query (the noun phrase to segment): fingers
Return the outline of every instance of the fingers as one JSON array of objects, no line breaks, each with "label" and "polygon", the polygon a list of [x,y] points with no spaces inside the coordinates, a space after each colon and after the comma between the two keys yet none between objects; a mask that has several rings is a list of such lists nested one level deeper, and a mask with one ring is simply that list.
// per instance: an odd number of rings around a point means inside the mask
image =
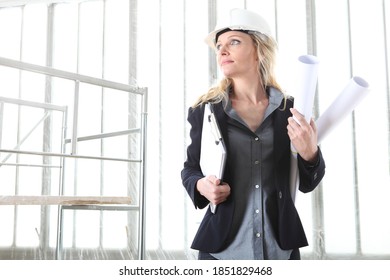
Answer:
[{"label": "fingers", "polygon": [[287,130],[288,128],[288,133],[292,141],[295,138],[301,138],[308,134],[309,135],[312,133],[312,129],[311,124],[309,125],[306,120],[304,116],[295,109],[291,107],[290,111],[292,112],[293,116],[289,118],[288,119],[288,125]]},{"label": "fingers", "polygon": [[210,202],[214,204],[215,205],[217,205],[227,200],[227,199],[230,194],[230,186],[227,184],[221,184],[223,185],[219,185],[214,188],[213,189],[213,195],[211,198]]},{"label": "fingers", "polygon": [[310,120],[310,124],[305,120],[304,116],[297,111],[297,109],[290,109],[293,116],[288,119],[288,124],[287,128],[288,132],[291,142],[296,150],[305,160],[310,161],[315,158],[318,150],[317,143],[317,129],[315,123],[313,119]]},{"label": "fingers", "polygon": [[221,182],[220,178],[219,180],[215,175],[209,175],[205,177],[207,178],[206,179],[211,182],[211,183],[215,185],[219,185]]},{"label": "fingers", "polygon": [[[298,127],[307,126],[308,124],[306,120],[304,115],[302,115],[299,111],[294,108],[290,108],[291,114],[292,112],[293,117],[291,117],[292,120],[289,119],[289,124],[291,120],[292,124],[295,124],[294,127]],[[293,121],[294,119],[294,122],[292,122]]]},{"label": "fingers", "polygon": [[221,180],[212,175],[203,178],[198,181],[197,186],[198,191],[211,202],[211,203],[216,205],[225,201],[230,194],[230,186],[227,184],[220,184]]}]

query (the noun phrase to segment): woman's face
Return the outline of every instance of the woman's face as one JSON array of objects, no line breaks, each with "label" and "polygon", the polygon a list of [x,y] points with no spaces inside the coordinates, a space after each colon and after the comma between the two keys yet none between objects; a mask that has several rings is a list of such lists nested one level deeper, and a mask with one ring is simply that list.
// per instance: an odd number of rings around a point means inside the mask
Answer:
[{"label": "woman's face", "polygon": [[257,54],[256,50],[255,45],[250,35],[239,31],[227,31],[219,36],[216,45],[217,60],[222,72],[226,78],[233,78],[242,77],[246,75],[251,74],[257,73],[258,63]]}]

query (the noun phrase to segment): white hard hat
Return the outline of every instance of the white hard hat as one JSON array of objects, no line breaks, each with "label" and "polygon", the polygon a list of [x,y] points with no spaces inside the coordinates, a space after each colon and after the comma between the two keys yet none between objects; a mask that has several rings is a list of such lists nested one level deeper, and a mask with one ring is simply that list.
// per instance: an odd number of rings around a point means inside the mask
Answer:
[{"label": "white hard hat", "polygon": [[253,31],[259,32],[270,37],[272,37],[271,29],[265,19],[258,14],[248,10],[244,9],[240,9],[236,8],[231,10],[227,18],[222,19],[218,21],[214,31],[209,33],[205,40],[210,47],[215,48],[216,39],[216,35],[220,32],[226,29],[236,30]]}]

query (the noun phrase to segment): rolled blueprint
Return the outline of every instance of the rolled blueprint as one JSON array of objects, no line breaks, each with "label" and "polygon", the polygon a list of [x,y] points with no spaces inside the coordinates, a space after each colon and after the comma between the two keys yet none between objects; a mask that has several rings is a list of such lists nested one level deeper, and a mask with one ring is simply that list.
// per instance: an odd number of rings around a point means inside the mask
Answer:
[{"label": "rolled blueprint", "polygon": [[347,115],[351,113],[362,100],[367,95],[370,90],[369,85],[363,78],[357,76],[353,76],[347,85],[326,110],[320,116],[317,120],[316,123],[318,134],[318,144],[322,141],[336,125],[340,123]]},{"label": "rolled blueprint", "polygon": [[[294,90],[294,108],[298,110],[302,114],[305,116],[306,121],[310,122],[311,116],[312,118],[312,113],[317,82],[319,61],[318,58],[312,55],[303,55],[298,58],[297,80],[296,87]],[[299,185],[299,178],[297,162],[297,153],[295,149],[291,143],[290,171],[290,190],[293,201],[295,201],[296,190]]]},{"label": "rolled blueprint", "polygon": [[313,106],[314,102],[314,98],[316,90],[318,71],[319,62],[318,58],[312,55],[303,55],[298,58],[299,62],[297,72],[298,77],[297,80],[296,87],[294,90],[294,106],[300,113],[304,115],[307,122],[310,122],[312,115]]}]

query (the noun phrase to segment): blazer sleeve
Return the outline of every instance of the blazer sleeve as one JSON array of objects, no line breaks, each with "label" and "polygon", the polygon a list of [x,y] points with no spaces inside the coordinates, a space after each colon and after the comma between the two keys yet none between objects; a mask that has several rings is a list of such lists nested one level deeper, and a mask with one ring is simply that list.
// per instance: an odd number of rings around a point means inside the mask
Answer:
[{"label": "blazer sleeve", "polygon": [[[317,187],[323,178],[325,174],[325,163],[320,147],[318,147],[318,155],[316,163],[314,165],[306,161],[298,154],[298,158],[299,182],[299,190],[304,193],[312,191]],[[286,109],[293,107],[294,101],[293,97],[289,96],[286,102]],[[287,112],[286,125],[287,127],[287,118],[292,115],[288,110],[284,110]]]},{"label": "blazer sleeve", "polygon": [[187,148],[187,154],[184,166],[181,172],[182,183],[194,204],[195,208],[202,208],[206,207],[209,203],[209,201],[197,191],[196,186],[198,180],[204,177],[200,167],[200,156],[201,142],[203,121],[204,111],[204,105],[193,108],[188,109],[188,115],[187,120],[191,126],[190,131],[190,136],[191,142]]},{"label": "blazer sleeve", "polygon": [[316,163],[314,165],[306,161],[298,154],[298,163],[299,175],[300,179],[299,190],[305,193],[312,191],[317,187],[323,178],[325,174],[325,163],[320,147],[318,147],[318,155]]}]

